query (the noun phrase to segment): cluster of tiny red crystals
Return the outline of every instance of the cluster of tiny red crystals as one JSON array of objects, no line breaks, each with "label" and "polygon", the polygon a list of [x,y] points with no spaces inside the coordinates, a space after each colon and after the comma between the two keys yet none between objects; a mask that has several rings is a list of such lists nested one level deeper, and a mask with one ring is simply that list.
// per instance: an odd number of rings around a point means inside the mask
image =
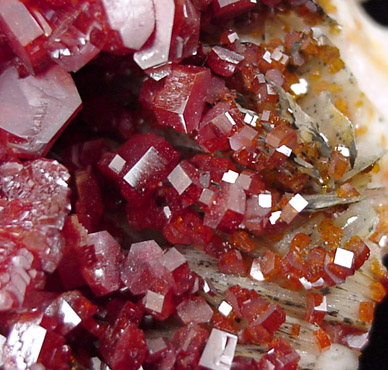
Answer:
[{"label": "cluster of tiny red crystals", "polygon": [[[324,181],[339,180],[350,167],[349,158],[334,150],[331,161],[319,157],[316,146],[303,142],[296,128],[280,116],[278,86],[290,93],[290,86],[299,80],[295,70],[314,57],[320,58],[334,74],[344,66],[335,47],[319,45],[310,32],[289,31],[284,41],[277,39],[259,45],[240,42],[234,26],[282,12],[294,11],[311,24],[320,20],[315,3],[309,0],[117,0],[118,5],[109,0],[5,0],[0,3],[0,97],[2,101],[0,123],[0,367],[6,369],[195,369],[201,364],[204,347],[211,344],[213,329],[235,335],[240,343],[260,344],[268,350],[260,360],[237,356],[226,359],[233,369],[296,369],[299,355],[285,339],[276,338],[276,332],[287,319],[283,307],[235,284],[222,293],[225,310],[204,299],[215,295],[210,283],[191,270],[183,254],[174,245],[194,246],[217,260],[219,272],[277,283],[288,289],[307,290],[305,320],[321,327],[314,333],[319,349],[326,350],[331,341],[345,344],[350,333],[347,327],[325,325],[326,299],[319,289],[345,282],[370,257],[367,245],[357,235],[346,241],[329,213],[318,226],[321,244],[316,246],[305,232],[296,234],[284,254],[260,247],[259,238],[278,241],[293,222],[309,219],[293,206],[293,199],[307,189],[308,175],[298,170],[290,156],[297,154],[317,169]],[[374,272],[380,281],[370,287],[377,302],[384,297],[388,278],[376,265]],[[171,338],[147,336],[164,321],[177,329]],[[358,317],[367,323],[373,319],[373,303],[361,302]],[[339,197],[349,198],[360,195],[350,183],[344,183],[337,191]],[[337,252],[351,254],[351,264],[344,266],[335,261]],[[299,337],[300,325],[293,324],[290,336]],[[49,159],[38,158],[48,153]]]}]

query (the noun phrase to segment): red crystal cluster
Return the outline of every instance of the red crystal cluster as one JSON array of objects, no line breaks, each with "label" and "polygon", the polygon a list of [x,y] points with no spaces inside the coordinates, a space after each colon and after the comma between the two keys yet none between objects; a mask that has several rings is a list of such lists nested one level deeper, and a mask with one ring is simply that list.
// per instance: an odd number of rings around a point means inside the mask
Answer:
[{"label": "red crystal cluster", "polygon": [[[257,254],[259,237],[278,238],[299,219],[308,202],[300,194],[307,187],[308,175],[297,168],[291,158],[297,153],[318,169],[324,179],[339,179],[350,165],[348,158],[334,151],[331,163],[319,160],[318,149],[304,142],[296,129],[279,114],[279,87],[288,92],[298,77],[293,71],[314,56],[323,59],[334,71],[341,66],[337,55],[315,41],[309,32],[289,32],[285,39],[259,45],[240,42],[233,22],[247,24],[262,17],[271,17],[277,5],[280,12],[295,11],[313,22],[319,18],[316,5],[310,0],[54,0],[3,0],[0,4],[0,237],[1,241],[0,294],[0,367],[7,369],[181,369],[296,369],[299,356],[286,340],[273,337],[287,316],[279,305],[267,301],[256,292],[233,285],[223,293],[224,301],[216,308],[203,298],[213,294],[211,284],[192,271],[179,248],[159,246],[192,245],[217,258],[219,271],[263,281],[269,279],[289,288],[310,290],[339,284],[361,267],[369,255],[369,249],[359,236],[344,241],[340,227],[337,233],[330,214],[320,226],[322,246],[313,245],[307,233],[294,236],[288,252],[282,255],[269,249]],[[326,304],[324,295],[312,292],[307,294],[305,320],[322,326],[316,334],[322,349],[332,340],[345,343],[349,329],[324,327]],[[268,351],[259,361],[234,355],[237,342],[265,345]],[[162,321],[179,327],[170,338],[151,335]],[[64,163],[51,159],[37,159],[48,154]],[[344,186],[344,198],[354,189]],[[74,120],[82,99],[84,108]]]}]

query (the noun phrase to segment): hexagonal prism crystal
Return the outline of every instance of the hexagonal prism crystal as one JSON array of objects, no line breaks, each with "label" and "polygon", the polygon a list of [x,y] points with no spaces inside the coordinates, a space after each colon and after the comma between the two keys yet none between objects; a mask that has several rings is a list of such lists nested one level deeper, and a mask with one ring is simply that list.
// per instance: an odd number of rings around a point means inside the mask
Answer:
[{"label": "hexagonal prism crystal", "polygon": [[171,74],[166,77],[164,87],[156,93],[153,104],[153,110],[158,121],[163,126],[167,126],[172,127],[181,132],[189,133],[198,128],[199,123],[204,108],[207,91],[210,85],[210,79],[211,75],[210,71],[206,68],[188,65],[181,65],[177,66],[173,66]]},{"label": "hexagonal prism crystal", "polygon": [[174,22],[175,6],[174,0],[159,0],[154,2],[155,26],[155,32],[153,42],[149,45],[145,45],[145,47],[134,54],[134,60],[143,70],[152,67],[165,63],[168,61],[169,52],[171,43],[171,39]]},{"label": "hexagonal prism crystal", "polygon": [[88,235],[86,246],[81,246],[77,251],[80,256],[79,260],[82,261],[81,266],[81,273],[88,285],[96,296],[101,296],[118,290],[120,286],[120,276],[119,265],[122,259],[121,249],[120,246],[107,230],[94,233]]},{"label": "hexagonal prism crystal", "polygon": [[214,228],[217,228],[223,231],[230,232],[236,230],[241,223],[243,221],[246,207],[246,196],[244,190],[237,185],[223,182],[220,191],[216,197],[216,201],[210,205],[209,210],[205,213],[204,220],[204,225]]},{"label": "hexagonal prism crystal", "polygon": [[152,0],[100,0],[106,12],[108,22],[111,28],[119,33],[124,46],[130,49],[139,50],[145,43],[151,35],[154,29],[155,23],[154,5]]},{"label": "hexagonal prism crystal", "polygon": [[29,76],[22,79],[18,78],[17,69],[9,66],[0,76],[0,128],[18,140],[8,141],[7,146],[19,156],[32,156],[45,155],[56,137],[64,128],[81,105],[81,100],[71,76],[59,66],[54,66],[37,76]]}]

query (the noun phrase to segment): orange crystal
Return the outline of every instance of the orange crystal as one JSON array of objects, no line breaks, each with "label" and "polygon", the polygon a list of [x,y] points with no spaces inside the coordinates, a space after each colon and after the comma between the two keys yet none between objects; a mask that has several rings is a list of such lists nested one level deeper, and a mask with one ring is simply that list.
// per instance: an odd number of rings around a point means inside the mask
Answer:
[{"label": "orange crystal", "polygon": [[360,302],[359,309],[359,319],[367,323],[371,323],[373,319],[374,315],[374,303],[370,301],[362,301],[364,302]]},{"label": "orange crystal", "polygon": [[320,328],[319,330],[315,331],[313,331],[313,336],[314,334],[317,343],[321,352],[325,351],[326,350],[330,347],[331,343],[331,342],[327,334],[324,330]]}]

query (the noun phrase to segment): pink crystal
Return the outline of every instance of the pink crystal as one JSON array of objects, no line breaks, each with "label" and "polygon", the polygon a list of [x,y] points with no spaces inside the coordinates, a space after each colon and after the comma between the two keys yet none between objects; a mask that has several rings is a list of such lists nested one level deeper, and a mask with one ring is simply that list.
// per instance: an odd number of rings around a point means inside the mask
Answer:
[{"label": "pink crystal", "polygon": [[299,194],[297,194],[293,196],[282,210],[281,217],[281,219],[289,224],[290,223],[297,217],[299,213],[303,211],[303,210],[308,204],[308,202]]},{"label": "pink crystal", "polygon": [[172,67],[172,73],[166,77],[164,87],[156,93],[153,104],[153,110],[160,125],[172,127],[181,132],[189,133],[198,128],[199,123],[205,104],[206,93],[210,85],[210,71],[205,68],[187,65],[189,66],[180,65]]},{"label": "pink crystal", "polygon": [[279,125],[271,131],[268,134],[266,138],[266,144],[276,149],[284,145],[285,145],[291,149],[295,148],[297,141],[296,131],[290,127],[283,125]]},{"label": "pink crystal", "polygon": [[163,228],[163,234],[168,241],[173,244],[182,244],[186,245],[195,244],[205,244],[210,241],[213,233],[209,227],[203,224],[201,217],[193,210],[189,208],[186,208],[181,211],[176,213]]},{"label": "pink crystal", "polygon": [[50,327],[45,327],[43,320],[43,315],[36,312],[33,318],[27,315],[23,317],[12,326],[3,349],[2,360],[4,369],[10,370],[13,369],[36,369],[54,368],[60,370],[68,369],[70,351],[69,347],[65,345],[65,338],[53,332]]},{"label": "pink crystal", "polygon": [[24,323],[16,323],[12,329],[7,339],[3,354],[3,360],[5,367],[11,369],[13,364],[15,369],[19,368],[18,361],[23,361],[25,368],[37,363],[46,335],[47,330],[37,324],[31,323],[32,324]]},{"label": "pink crystal", "polygon": [[160,365],[167,353],[171,348],[171,344],[169,342],[166,338],[162,338],[158,337],[160,338],[155,338],[147,340],[148,350],[147,358],[146,359],[146,363],[157,363]]},{"label": "pink crystal", "polygon": [[233,249],[225,253],[219,258],[218,265],[219,270],[224,273],[242,276],[245,276],[247,272],[247,265],[240,251]]},{"label": "pink crystal", "polygon": [[168,62],[168,59],[171,42],[172,31],[174,23],[174,19],[175,5],[174,0],[159,0],[154,2],[155,26],[155,31],[153,40],[148,45],[148,43],[139,51],[134,54],[134,60],[143,70],[152,67]]},{"label": "pink crystal", "polygon": [[39,10],[32,9],[33,14],[39,18],[41,25],[45,24],[45,33],[48,38],[42,49],[46,48],[49,52],[51,59],[66,70],[72,72],[76,72],[94,58],[100,51],[103,45],[103,40],[98,40],[94,35],[99,32],[104,22],[100,17],[101,11],[99,2],[78,1],[80,2],[63,7],[60,11],[54,13],[50,7],[41,6]]},{"label": "pink crystal", "polygon": [[122,258],[120,245],[117,242],[106,230],[88,235],[87,244],[77,249],[78,257],[81,262],[81,272],[85,280],[96,296],[99,296],[108,294],[118,290],[120,286],[120,273],[119,268]]},{"label": "pink crystal", "polygon": [[195,182],[199,184],[199,171],[192,165],[186,161],[181,161],[168,176],[168,179],[180,196]]},{"label": "pink crystal", "polygon": [[160,281],[155,280],[152,285],[152,290],[148,290],[142,300],[142,303],[144,307],[146,312],[151,315],[157,320],[162,321],[166,319],[174,312],[175,308],[175,304],[173,298],[173,293],[172,289],[170,285]]},{"label": "pink crystal", "polygon": [[[245,170],[240,173],[238,178],[236,182],[236,184],[245,190],[246,192],[256,194],[262,193],[265,189],[265,184],[260,174],[256,172],[248,170]],[[271,193],[267,194],[267,198],[271,197]],[[273,203],[271,203],[270,208],[272,204]],[[260,195],[259,198],[260,200]]]},{"label": "pink crystal", "polygon": [[152,270],[152,266],[159,264],[159,260],[163,255],[163,251],[155,241],[147,241],[143,242],[132,244],[131,248],[125,261],[122,268],[121,277],[123,281],[128,287],[133,294],[145,294],[148,290],[153,280]]},{"label": "pink crystal", "polygon": [[64,166],[55,161],[42,159],[30,162],[26,162],[24,166],[16,162],[8,162],[0,166],[0,185],[3,191],[3,197],[6,202],[0,212],[0,227],[9,231],[20,238],[25,247],[38,257],[44,270],[48,272],[53,272],[61,259],[64,243],[60,236],[60,231],[63,227],[65,218],[70,209],[69,190],[67,183],[69,179],[69,174]]},{"label": "pink crystal", "polygon": [[214,370],[221,370],[230,369],[232,364],[235,350],[237,343],[237,337],[229,333],[213,328],[209,338],[207,342],[200,359],[199,365]]},{"label": "pink crystal", "polygon": [[265,75],[266,79],[271,81],[277,86],[282,86],[284,81],[284,78],[281,72],[277,69],[271,69],[267,71]]},{"label": "pink crystal", "polygon": [[230,146],[232,150],[237,151],[242,149],[253,148],[255,145],[254,139],[258,134],[256,130],[251,127],[247,126],[245,126],[229,138],[229,140]]},{"label": "pink crystal", "polygon": [[162,313],[165,300],[165,296],[162,294],[156,293],[150,290],[148,290],[144,298],[144,306],[147,310],[154,311],[157,313]]},{"label": "pink crystal", "polygon": [[32,253],[30,252],[21,245],[16,244],[15,241],[12,241],[11,236],[4,234],[0,234],[1,246],[1,266],[0,270],[2,278],[0,284],[0,311],[5,311],[22,306],[27,291],[31,289],[34,285],[34,280],[38,280],[36,268],[37,268],[37,263]]},{"label": "pink crystal", "polygon": [[86,170],[78,170],[74,173],[77,193],[78,196],[75,205],[75,209],[79,219],[86,228],[91,232],[98,230],[102,219],[103,211],[103,207],[100,189],[97,179],[89,166]]},{"label": "pink crystal", "polygon": [[31,76],[20,79],[14,66],[7,68],[0,76],[0,128],[19,139],[18,143],[8,141],[7,146],[18,155],[29,156],[46,155],[56,136],[65,126],[80,107],[81,101],[71,76],[60,67],[56,66],[47,70],[36,77]]},{"label": "pink crystal", "polygon": [[177,313],[179,317],[185,324],[189,324],[190,322],[195,323],[208,323],[212,319],[213,311],[206,301],[202,297],[198,297],[193,297],[189,300],[185,300],[177,306]]},{"label": "pink crystal", "polygon": [[247,229],[253,232],[261,232],[263,225],[263,221],[268,218],[271,212],[272,205],[274,204],[274,200],[272,194],[263,192],[262,194],[252,196],[247,199],[247,206],[244,219],[244,224]]},{"label": "pink crystal", "polygon": [[[113,0],[101,0],[105,10],[109,24],[112,30],[119,32],[124,46],[130,49],[139,50],[146,42],[152,33],[155,25],[154,4],[152,0],[123,0],[119,1]],[[159,5],[155,5],[156,9]]]},{"label": "pink crystal", "polygon": [[183,160],[175,168],[169,175],[168,178],[169,181],[180,196],[181,203],[184,208],[196,202],[199,198],[202,192],[203,188],[208,186],[210,177],[208,173],[203,173],[187,161]]},{"label": "pink crystal", "polygon": [[39,41],[45,38],[44,31],[23,3],[17,0],[3,0],[0,6],[0,24],[3,31],[9,40],[14,51],[24,62],[28,68],[30,72],[33,72],[35,67],[41,63],[43,59],[47,59],[46,52],[40,48]]},{"label": "pink crystal", "polygon": [[285,339],[280,338],[275,340],[271,345],[269,350],[266,355],[263,356],[259,363],[259,368],[279,370],[284,369],[297,369],[297,364],[300,358],[299,354],[297,353]]},{"label": "pink crystal", "polygon": [[238,186],[239,185],[223,183],[220,191],[216,197],[214,202],[206,213],[204,219],[204,225],[222,230],[227,232],[231,232],[237,229],[241,222],[243,221],[246,207],[246,196],[243,189]]},{"label": "pink crystal", "polygon": [[85,245],[87,238],[87,231],[79,221],[77,215],[74,214],[66,218],[62,234],[65,240],[65,245],[63,257],[58,266],[57,270],[65,289],[72,289],[86,285],[86,283],[80,271],[80,265],[76,254],[74,251],[78,246]]},{"label": "pink crystal", "polygon": [[214,104],[221,100],[230,93],[228,89],[225,84],[225,81],[219,77],[214,75],[212,75],[210,83],[210,85],[206,99],[206,102],[210,104]]},{"label": "pink crystal", "polygon": [[187,262],[184,256],[175,248],[169,248],[164,254],[162,260],[162,264],[171,272],[175,270]]}]

